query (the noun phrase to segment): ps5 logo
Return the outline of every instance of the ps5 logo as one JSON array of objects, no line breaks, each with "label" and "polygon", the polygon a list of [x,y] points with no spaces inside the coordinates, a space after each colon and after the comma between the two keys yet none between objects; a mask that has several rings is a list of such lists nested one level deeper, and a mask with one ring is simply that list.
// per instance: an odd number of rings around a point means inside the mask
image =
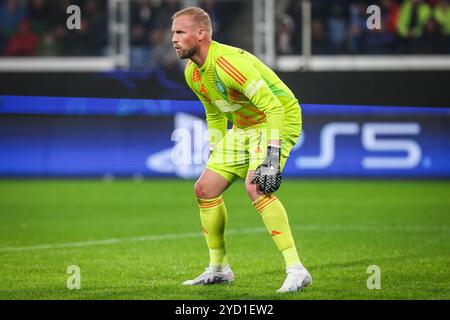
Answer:
[{"label": "ps5 logo", "polygon": [[407,154],[402,156],[369,156],[363,157],[361,164],[364,169],[409,169],[414,168],[420,163],[422,156],[420,145],[413,139],[385,137],[390,136],[418,135],[421,130],[419,123],[367,123],[360,125],[355,122],[343,122],[341,123],[328,123],[322,129],[320,135],[320,154],[317,156],[301,156],[296,159],[296,167],[303,169],[323,169],[331,166],[335,158],[335,143],[338,136],[358,135],[361,131],[361,143],[364,149],[369,152],[401,152]]},{"label": "ps5 logo", "polygon": [[175,128],[171,135],[171,139],[174,143],[174,146],[150,155],[146,160],[146,164],[147,168],[153,171],[165,174],[174,174],[179,177],[188,179],[198,177],[204,169],[204,164],[208,158],[209,151],[208,134],[206,122],[202,119],[193,115],[185,113],[177,113],[175,116]]}]

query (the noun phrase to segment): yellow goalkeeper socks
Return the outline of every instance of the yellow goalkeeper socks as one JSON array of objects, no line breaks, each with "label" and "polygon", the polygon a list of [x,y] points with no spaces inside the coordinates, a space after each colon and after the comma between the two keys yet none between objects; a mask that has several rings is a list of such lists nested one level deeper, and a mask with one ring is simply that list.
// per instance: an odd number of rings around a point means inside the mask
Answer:
[{"label": "yellow goalkeeper socks", "polygon": [[224,233],[227,220],[227,211],[222,196],[211,199],[203,199],[197,198],[200,211],[200,216],[203,230],[209,250],[210,256],[210,265],[216,265],[214,266],[228,264],[226,253],[224,238]]},{"label": "yellow goalkeeper socks", "polygon": [[280,200],[275,195],[271,194],[262,196],[253,202],[253,204],[262,217],[265,225],[272,237],[277,247],[282,253],[287,267],[297,264],[301,264],[291,232],[286,212]]}]

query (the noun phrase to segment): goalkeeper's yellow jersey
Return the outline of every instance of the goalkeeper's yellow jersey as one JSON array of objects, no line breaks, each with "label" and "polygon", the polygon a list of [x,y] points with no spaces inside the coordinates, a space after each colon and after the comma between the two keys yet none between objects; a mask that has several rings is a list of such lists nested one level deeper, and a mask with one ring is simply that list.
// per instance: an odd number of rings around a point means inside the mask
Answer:
[{"label": "goalkeeper's yellow jersey", "polygon": [[[255,56],[244,50],[212,41],[204,65],[200,68],[190,60],[185,68],[185,78],[190,88],[194,91],[201,101],[205,109],[207,125],[209,130],[213,128],[219,130],[224,137],[228,119],[235,127],[245,129],[256,125],[265,124],[268,129],[277,129],[282,133],[285,126],[289,127],[293,124],[301,125],[301,113],[298,101],[292,92],[280,79],[275,73]],[[209,141],[213,146],[217,141]],[[210,134],[211,139],[215,138]]]}]

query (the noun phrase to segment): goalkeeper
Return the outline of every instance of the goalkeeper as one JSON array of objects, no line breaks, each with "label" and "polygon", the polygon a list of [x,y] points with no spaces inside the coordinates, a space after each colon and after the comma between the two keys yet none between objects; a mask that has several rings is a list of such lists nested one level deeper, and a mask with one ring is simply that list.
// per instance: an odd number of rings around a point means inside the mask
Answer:
[{"label": "goalkeeper", "polygon": [[[212,40],[212,30],[210,16],[198,7],[189,7],[176,12],[172,18],[172,43],[180,59],[189,59],[185,72],[186,81],[205,107],[206,119],[210,137],[210,156],[205,169],[195,185],[195,192],[198,202],[203,230],[209,250],[210,260],[209,267],[195,279],[184,282],[185,285],[198,285],[233,282],[234,276],[228,262],[224,236],[225,227],[227,222],[227,211],[221,194],[238,178],[244,179],[247,193],[256,209],[260,214],[268,231],[285,260],[287,277],[278,292],[290,292],[297,291],[312,283],[311,277],[300,261],[290,228],[286,212],[281,202],[273,193],[279,188],[281,181],[281,172],[292,148],[300,136],[302,123],[300,107],[297,100],[289,88],[278,78],[276,74],[253,55],[241,49],[221,44]],[[227,132],[228,120],[233,124],[233,128]]]}]

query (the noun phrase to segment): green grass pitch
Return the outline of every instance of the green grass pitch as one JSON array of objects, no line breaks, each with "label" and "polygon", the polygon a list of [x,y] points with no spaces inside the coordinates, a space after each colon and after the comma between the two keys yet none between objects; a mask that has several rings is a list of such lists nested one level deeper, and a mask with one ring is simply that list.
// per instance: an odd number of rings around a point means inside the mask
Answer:
[{"label": "green grass pitch", "polygon": [[[243,182],[238,182],[226,191],[224,198],[228,211],[227,242],[230,262],[235,274],[235,282],[231,285],[188,287],[180,285],[185,280],[197,276],[208,264],[207,248],[201,232],[198,210],[193,195],[193,181],[163,180],[105,182],[89,180],[12,181],[2,179],[0,186],[0,299],[252,299],[450,299],[450,183],[446,181],[428,181],[286,180],[277,194],[285,205],[302,260],[313,276],[314,285],[299,293],[282,295],[275,293],[285,279],[282,257],[264,228],[262,220],[247,198]],[[69,265],[78,265],[81,271],[81,289],[69,290],[66,285],[69,276],[66,272]],[[381,289],[368,290],[367,285],[367,267],[377,265],[381,272]]]}]

